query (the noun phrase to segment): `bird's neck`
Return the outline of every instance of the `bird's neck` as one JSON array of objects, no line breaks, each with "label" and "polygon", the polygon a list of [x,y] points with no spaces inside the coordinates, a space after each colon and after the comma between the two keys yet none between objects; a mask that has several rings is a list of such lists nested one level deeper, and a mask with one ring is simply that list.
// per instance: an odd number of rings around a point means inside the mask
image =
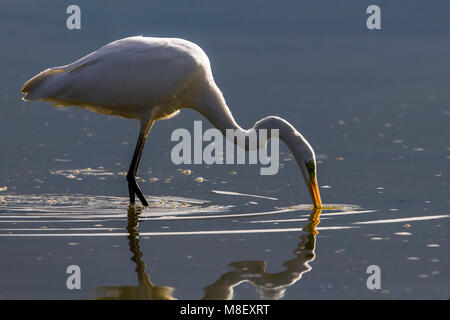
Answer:
[{"label": "bird's neck", "polygon": [[194,104],[192,108],[199,112],[205,117],[225,136],[227,129],[232,129],[238,131],[246,131],[238,125],[233,116],[219,88],[214,84],[207,90],[203,90],[202,100]]},{"label": "bird's neck", "polygon": [[[201,102],[197,104],[193,108],[207,118],[217,129],[221,131],[224,136],[227,136],[227,129],[233,129],[236,135],[242,134],[247,136],[256,133],[257,140],[256,149],[264,148],[268,140],[272,137],[275,129],[279,139],[285,143],[293,154],[299,164],[302,159],[303,151],[308,148],[312,149],[306,139],[288,122],[280,117],[270,116],[262,119],[256,122],[253,128],[246,130],[237,124],[219,88],[215,84],[203,92],[203,97]],[[240,144],[238,139],[233,139],[234,143],[247,150],[254,149],[249,144],[249,139],[245,139],[244,145]],[[260,129],[266,129],[267,136],[261,139]]]}]

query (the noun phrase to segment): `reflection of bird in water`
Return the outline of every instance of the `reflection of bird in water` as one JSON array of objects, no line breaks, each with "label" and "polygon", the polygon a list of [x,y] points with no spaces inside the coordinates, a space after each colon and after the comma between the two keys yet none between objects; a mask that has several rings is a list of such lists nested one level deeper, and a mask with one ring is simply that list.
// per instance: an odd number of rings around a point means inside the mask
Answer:
[{"label": "reflection of bird in water", "polygon": [[315,259],[315,245],[316,241],[315,237],[317,233],[316,228],[319,222],[319,217],[321,210],[314,210],[310,217],[310,222],[303,230],[308,232],[300,237],[301,241],[294,252],[297,257],[283,263],[287,270],[276,273],[269,273],[264,270],[267,264],[265,261],[243,261],[230,263],[229,266],[236,270],[225,273],[217,282],[205,288],[205,294],[204,299],[224,300],[233,298],[234,287],[244,282],[249,282],[257,288],[261,299],[279,299],[284,297],[286,289],[301,279],[302,275],[312,269],[309,263]]},{"label": "reflection of bird in water", "polygon": [[173,299],[172,295],[173,289],[172,287],[158,286],[153,285],[148,274],[145,270],[146,264],[141,260],[142,256],[139,246],[139,233],[137,228],[138,222],[139,211],[135,211],[131,206],[128,213],[128,225],[127,227],[130,251],[134,254],[131,259],[136,265],[136,271],[138,278],[138,286],[98,287],[96,290],[98,299],[118,299],[123,300],[127,299],[138,300],[169,300]]},{"label": "reflection of bird in water", "polygon": [[[315,256],[316,228],[319,223],[319,217],[322,210],[314,210],[310,217],[310,223],[302,229],[307,233],[300,237],[301,241],[294,252],[297,257],[282,264],[287,268],[282,272],[271,274],[265,271],[266,261],[243,261],[230,263],[229,266],[237,270],[225,273],[221,278],[211,285],[205,288],[205,295],[202,299],[209,299],[224,300],[233,298],[234,287],[244,282],[248,282],[252,284],[257,288],[262,299],[279,299],[283,297],[287,288],[300,280],[303,274],[311,270],[309,263],[314,260]],[[98,299],[138,299],[161,300],[174,299],[172,295],[174,289],[171,287],[153,285],[148,274],[145,270],[146,266],[142,259],[142,253],[139,247],[139,233],[137,229],[139,212],[135,212],[131,207],[128,216],[128,228],[127,226],[130,250],[133,254],[131,259],[136,265],[136,272],[138,276],[138,286],[100,287],[96,289],[97,293]]]},{"label": "reflection of bird in water", "polygon": [[[117,40],[70,64],[45,70],[25,83],[22,89],[24,101],[39,100],[47,101],[59,106],[68,106],[77,105],[95,112],[140,120],[140,129],[137,144],[127,176],[129,192],[130,204],[134,204],[136,195],[145,207],[148,204],[136,182],[136,175],[143,149],[148,133],[156,120],[168,119],[178,114],[181,108],[192,108],[204,116],[225,135],[227,129],[232,129],[238,134],[249,136],[254,135],[260,140],[253,146],[247,138],[244,142],[233,137],[234,143],[247,150],[263,148],[270,137],[271,129],[279,129],[279,138],[285,142],[295,157],[311,196],[315,208],[322,207],[317,181],[315,152],[305,138],[286,120],[273,116],[267,117],[255,123],[254,127],[249,130],[244,130],[237,124],[213,78],[209,59],[202,49],[193,43],[182,39],[142,37],[138,36]],[[262,140],[259,136],[259,129],[267,129],[267,139]]]}]

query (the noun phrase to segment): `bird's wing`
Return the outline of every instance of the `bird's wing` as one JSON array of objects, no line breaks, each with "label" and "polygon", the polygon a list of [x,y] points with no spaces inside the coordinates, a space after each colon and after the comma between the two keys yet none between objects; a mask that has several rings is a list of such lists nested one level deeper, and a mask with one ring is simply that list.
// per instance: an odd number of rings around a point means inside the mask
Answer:
[{"label": "bird's wing", "polygon": [[49,69],[34,78],[40,78],[39,82],[32,79],[28,87],[35,81],[35,97],[65,104],[95,105],[107,108],[147,108],[154,105],[161,104],[174,95],[185,90],[192,80],[202,62],[195,55],[196,48],[192,48],[175,44],[168,39],[136,37],[132,37],[113,42],[86,56],[70,64],[60,67]]}]

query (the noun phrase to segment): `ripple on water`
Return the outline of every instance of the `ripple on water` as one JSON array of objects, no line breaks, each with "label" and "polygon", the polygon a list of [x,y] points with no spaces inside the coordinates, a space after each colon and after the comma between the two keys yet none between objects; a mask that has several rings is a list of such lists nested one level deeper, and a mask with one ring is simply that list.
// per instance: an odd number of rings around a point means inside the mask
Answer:
[{"label": "ripple on water", "polygon": [[[221,199],[213,197],[213,201],[209,200],[167,196],[159,197],[148,197],[150,206],[146,208],[135,206],[134,210],[140,222],[153,220],[153,222],[141,226],[141,236],[177,236],[288,232],[301,232],[310,218],[313,206],[304,204],[285,207],[277,207],[278,199],[259,195],[246,194],[230,191],[222,191],[212,190],[212,193],[219,195]],[[3,194],[1,198],[4,204],[0,205],[0,236],[66,236],[70,237],[89,236],[124,236],[128,234],[123,222],[130,218],[128,198],[112,196],[62,195],[49,194],[33,195],[13,195]],[[396,218],[390,210],[363,210],[360,206],[349,204],[327,204],[321,209],[319,231],[355,229],[376,224],[399,223],[449,218],[448,214],[410,217],[401,216],[401,211],[395,211]],[[173,223],[177,221],[194,221],[197,220],[210,221],[212,222],[173,224],[163,229],[158,222]],[[251,207],[252,212],[248,212],[248,197],[260,198],[265,202],[264,206],[258,203]],[[401,236],[412,235],[398,230],[394,235]],[[390,238],[374,236],[371,240],[385,240]],[[230,205],[230,197],[237,200]],[[214,218],[221,221],[214,222]],[[374,219],[374,214],[379,219]],[[173,230],[173,225],[178,230]],[[41,227],[35,227],[40,223]],[[218,204],[220,200],[223,204]]]},{"label": "ripple on water", "polygon": [[[7,218],[32,219],[50,218],[113,218],[126,217],[129,206],[128,197],[104,196],[68,195],[43,194],[41,195],[3,195],[2,198],[6,204],[0,207],[0,217],[2,222]],[[212,205],[206,200],[166,196],[168,197],[148,197],[150,211],[142,211],[143,207],[136,206],[136,210],[140,212],[142,216],[150,216],[179,215],[188,214],[194,212],[226,212],[229,208],[222,206]]]}]

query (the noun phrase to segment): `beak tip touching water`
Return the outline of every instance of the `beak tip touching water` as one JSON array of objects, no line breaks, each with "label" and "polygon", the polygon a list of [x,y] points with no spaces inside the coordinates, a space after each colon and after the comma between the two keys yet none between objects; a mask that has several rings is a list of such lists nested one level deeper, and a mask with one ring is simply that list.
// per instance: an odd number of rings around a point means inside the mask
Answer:
[{"label": "beak tip touching water", "polygon": [[318,209],[322,208],[322,203],[320,195],[320,193],[317,181],[316,179],[311,179],[310,182],[309,188],[313,204],[314,208],[314,209]]}]

